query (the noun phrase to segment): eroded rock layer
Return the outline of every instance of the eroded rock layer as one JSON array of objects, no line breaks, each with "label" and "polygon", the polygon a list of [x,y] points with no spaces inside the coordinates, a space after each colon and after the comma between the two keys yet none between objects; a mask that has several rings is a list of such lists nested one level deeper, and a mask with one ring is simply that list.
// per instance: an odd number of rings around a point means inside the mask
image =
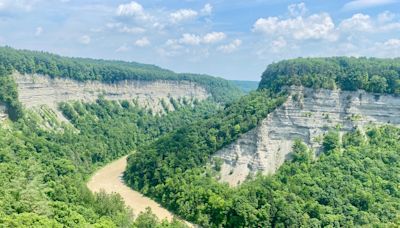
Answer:
[{"label": "eroded rock layer", "polygon": [[156,113],[162,112],[164,108],[161,101],[164,100],[164,106],[167,105],[169,109],[173,109],[169,99],[172,98],[178,100],[184,98],[190,100],[194,99],[203,100],[210,96],[204,88],[194,83],[186,81],[143,81],[127,80],[112,84],[104,83],[97,81],[80,82],[68,79],[52,78],[46,76],[34,75],[23,75],[18,73],[14,73],[14,77],[18,85],[19,99],[25,107],[31,108],[46,105],[53,109],[57,108],[58,103],[73,100],[88,102],[93,102],[100,96],[110,100],[129,100],[136,99],[139,104],[143,107],[152,109]]},{"label": "eroded rock layer", "polygon": [[389,95],[379,95],[367,93],[363,91],[352,92],[335,90],[315,90],[306,88],[292,87],[287,101],[280,107],[272,113],[256,128],[243,135],[235,142],[216,153],[215,157],[222,159],[221,180],[234,186],[244,181],[249,174],[260,172],[267,174],[272,174],[282,165],[285,160],[290,158],[290,153],[295,139],[300,139],[313,148],[318,153],[324,133],[333,128],[340,128],[343,133],[357,127],[363,128],[371,124],[388,124],[400,125],[400,98]]}]

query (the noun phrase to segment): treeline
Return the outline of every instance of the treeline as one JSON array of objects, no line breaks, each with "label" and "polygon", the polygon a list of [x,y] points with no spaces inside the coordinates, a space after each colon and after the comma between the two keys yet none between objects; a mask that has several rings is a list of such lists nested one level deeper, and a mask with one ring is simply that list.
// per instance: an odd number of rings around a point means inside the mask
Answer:
[{"label": "treeline", "polygon": [[[70,120],[73,126],[65,125],[60,128],[50,129],[44,126],[41,119],[33,112],[26,112],[24,116],[15,122],[10,122],[0,127],[0,226],[11,227],[149,227],[145,224],[153,224],[152,227],[183,227],[182,223],[175,221],[171,223],[157,221],[151,213],[147,212],[143,214],[137,219],[133,220],[131,213],[119,196],[101,193],[93,195],[87,188],[85,183],[90,174],[98,167],[150,143],[161,135],[169,132],[176,128],[187,125],[195,119],[202,118],[213,114],[219,108],[212,102],[199,103],[194,107],[181,105],[175,112],[171,112],[161,116],[155,116],[149,111],[138,107],[134,101],[108,101],[100,98],[96,103],[86,104],[78,102],[61,104],[61,109]],[[58,126],[56,123],[49,126]]]},{"label": "treeline", "polygon": [[227,80],[206,75],[186,74],[180,74],[151,65],[137,63],[133,62],[98,60],[83,58],[70,58],[44,52],[22,50],[18,50],[8,47],[0,47],[0,72],[11,72],[15,69],[21,73],[33,74],[34,73],[46,75],[53,77],[69,78],[80,81],[97,80],[108,83],[112,83],[123,80],[143,80],[147,81],[162,80],[168,80],[179,81],[183,80],[193,82],[205,88],[212,96],[215,101],[225,103],[230,102],[236,99],[241,95],[241,91],[233,84]]},{"label": "treeline", "polygon": [[362,89],[370,92],[379,93],[400,94],[400,58],[390,59],[343,57],[332,57],[330,58],[301,58],[281,61],[268,66],[262,77],[259,88],[270,88],[279,91],[285,86],[295,85],[308,87],[317,89],[321,88],[330,89],[339,89],[352,91]]}]

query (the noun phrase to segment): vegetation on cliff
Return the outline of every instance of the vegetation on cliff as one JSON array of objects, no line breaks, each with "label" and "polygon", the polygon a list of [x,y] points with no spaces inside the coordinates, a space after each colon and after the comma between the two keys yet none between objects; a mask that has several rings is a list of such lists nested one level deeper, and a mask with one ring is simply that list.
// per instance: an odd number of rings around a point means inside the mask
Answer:
[{"label": "vegetation on cliff", "polygon": [[68,78],[80,81],[97,80],[109,83],[125,80],[140,80],[144,81],[165,80],[181,81],[182,80],[193,82],[206,89],[212,96],[215,101],[223,103],[229,103],[241,96],[241,91],[232,83],[226,80],[206,75],[202,75],[183,73],[179,74],[153,65],[143,64],[132,62],[101,60],[82,58],[74,58],[62,57],[58,55],[42,52],[23,50],[18,50],[8,47],[0,47],[0,73],[4,71],[9,72],[16,70],[22,73],[47,75],[51,77],[55,77]]}]

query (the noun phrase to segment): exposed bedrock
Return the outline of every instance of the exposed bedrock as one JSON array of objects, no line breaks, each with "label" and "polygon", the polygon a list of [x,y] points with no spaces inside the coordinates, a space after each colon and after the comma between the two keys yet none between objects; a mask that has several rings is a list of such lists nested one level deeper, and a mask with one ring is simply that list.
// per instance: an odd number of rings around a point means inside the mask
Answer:
[{"label": "exposed bedrock", "polygon": [[168,99],[172,98],[179,100],[184,98],[190,101],[194,99],[203,100],[210,96],[204,88],[194,83],[186,81],[149,81],[127,80],[116,83],[105,83],[97,81],[79,82],[74,80],[57,78],[53,79],[47,76],[39,75],[22,75],[17,72],[13,74],[18,86],[19,99],[25,107],[29,108],[38,107],[44,105],[56,110],[58,103],[68,101],[76,101],[93,102],[100,96],[104,96],[105,99],[114,100],[131,100],[136,99],[140,106],[151,109],[156,113],[163,112],[164,108],[161,101],[163,100],[168,109],[174,109]]},{"label": "exposed bedrock", "polygon": [[221,170],[221,181],[227,182],[233,186],[243,182],[249,174],[260,172],[267,174],[272,174],[289,158],[293,143],[295,139],[300,139],[306,143],[318,153],[322,136],[330,129],[340,126],[341,131],[345,132],[357,127],[363,128],[371,124],[389,124],[400,125],[400,98],[389,95],[379,95],[358,91],[353,92],[334,90],[316,90],[298,87],[291,87],[288,99],[283,105],[267,116],[259,126],[243,135],[236,141],[216,153],[214,157],[221,158],[223,162]]}]

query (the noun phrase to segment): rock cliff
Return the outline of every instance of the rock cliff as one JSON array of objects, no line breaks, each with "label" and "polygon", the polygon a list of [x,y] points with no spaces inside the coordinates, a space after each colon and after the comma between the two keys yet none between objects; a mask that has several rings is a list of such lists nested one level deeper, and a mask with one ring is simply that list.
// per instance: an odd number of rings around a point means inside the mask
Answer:
[{"label": "rock cliff", "polygon": [[52,78],[41,75],[25,75],[15,72],[13,75],[18,86],[19,99],[25,107],[32,108],[45,105],[56,111],[58,103],[68,101],[77,100],[87,102],[93,102],[101,95],[110,100],[129,100],[136,99],[139,105],[143,107],[152,109],[156,113],[163,112],[164,108],[161,101],[164,100],[164,105],[166,104],[168,109],[174,109],[169,101],[172,98],[179,100],[184,98],[190,101],[194,99],[203,100],[210,96],[204,88],[194,83],[186,81],[143,81],[127,80],[112,84],[104,83],[97,81],[80,82],[68,79]]},{"label": "rock cliff", "polygon": [[329,129],[340,127],[341,131],[345,132],[357,127],[363,128],[372,124],[388,124],[400,125],[400,98],[393,96],[372,94],[361,91],[352,92],[336,90],[321,90],[315,91],[309,88],[291,87],[289,99],[280,107],[263,120],[259,126],[243,135],[235,142],[215,154],[215,158],[220,158],[223,162],[221,170],[221,181],[227,182],[233,186],[243,182],[249,174],[260,172],[267,174],[272,174],[282,165],[285,160],[289,159],[292,146],[295,139],[300,139],[306,143],[318,153],[322,137]]}]

